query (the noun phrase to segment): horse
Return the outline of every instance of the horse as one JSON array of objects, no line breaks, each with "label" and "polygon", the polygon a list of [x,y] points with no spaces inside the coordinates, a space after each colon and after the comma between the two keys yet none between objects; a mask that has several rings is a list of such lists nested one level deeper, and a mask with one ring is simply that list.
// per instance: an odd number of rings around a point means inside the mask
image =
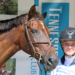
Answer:
[{"label": "horse", "polygon": [[17,51],[22,50],[28,54],[31,56],[29,57],[35,57],[33,58],[37,59],[38,64],[40,69],[41,69],[40,65],[39,65],[40,63],[44,65],[45,72],[46,71],[51,71],[56,68],[56,67],[58,63],[58,58],[55,52],[52,42],[50,40],[50,29],[45,25],[44,20],[46,18],[47,12],[46,12],[42,14],[40,14],[40,13],[36,11],[36,7],[35,6],[37,5],[33,5],[30,9],[28,13],[24,14],[21,15],[11,19],[3,20],[0,21],[0,66],[7,61],[10,57],[14,55]]}]

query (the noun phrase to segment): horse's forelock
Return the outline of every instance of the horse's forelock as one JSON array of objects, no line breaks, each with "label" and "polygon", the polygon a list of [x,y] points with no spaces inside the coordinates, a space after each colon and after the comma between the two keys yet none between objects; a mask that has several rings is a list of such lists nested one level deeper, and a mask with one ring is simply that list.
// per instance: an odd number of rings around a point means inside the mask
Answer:
[{"label": "horse's forelock", "polygon": [[38,12],[36,12],[34,16],[34,18],[39,18],[44,19],[42,15]]}]

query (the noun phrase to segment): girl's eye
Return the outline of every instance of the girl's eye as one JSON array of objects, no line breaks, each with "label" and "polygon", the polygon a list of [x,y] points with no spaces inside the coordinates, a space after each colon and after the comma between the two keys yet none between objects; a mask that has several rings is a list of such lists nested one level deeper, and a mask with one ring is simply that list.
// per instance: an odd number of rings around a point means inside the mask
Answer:
[{"label": "girl's eye", "polygon": [[64,43],[66,45],[69,43]]},{"label": "girl's eye", "polygon": [[72,46],[75,46],[75,43],[73,43]]},{"label": "girl's eye", "polygon": [[72,44],[75,45],[75,43]]},{"label": "girl's eye", "polygon": [[33,33],[37,33],[37,30],[36,29],[32,29],[31,32]]}]

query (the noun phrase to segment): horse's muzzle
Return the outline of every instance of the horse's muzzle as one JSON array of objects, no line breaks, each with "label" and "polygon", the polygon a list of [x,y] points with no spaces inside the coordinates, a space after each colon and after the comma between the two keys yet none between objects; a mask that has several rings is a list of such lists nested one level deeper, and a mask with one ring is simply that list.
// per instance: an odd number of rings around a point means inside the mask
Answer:
[{"label": "horse's muzzle", "polygon": [[54,57],[53,56],[45,59],[44,58],[41,54],[39,57],[39,62],[44,65],[45,72],[46,71],[51,71],[56,68],[56,67],[58,63],[58,58]]},{"label": "horse's muzzle", "polygon": [[51,71],[56,68],[56,67],[58,63],[58,59],[53,57],[51,57],[47,59],[48,60],[43,62],[45,63],[43,63],[45,71]]}]

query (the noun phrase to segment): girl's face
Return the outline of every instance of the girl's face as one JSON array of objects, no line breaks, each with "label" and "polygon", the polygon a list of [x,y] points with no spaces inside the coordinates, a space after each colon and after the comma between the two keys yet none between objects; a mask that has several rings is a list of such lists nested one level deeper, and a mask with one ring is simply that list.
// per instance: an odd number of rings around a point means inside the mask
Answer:
[{"label": "girl's face", "polygon": [[75,41],[63,41],[62,45],[64,53],[65,53],[67,57],[72,57],[72,56],[75,52]]}]

